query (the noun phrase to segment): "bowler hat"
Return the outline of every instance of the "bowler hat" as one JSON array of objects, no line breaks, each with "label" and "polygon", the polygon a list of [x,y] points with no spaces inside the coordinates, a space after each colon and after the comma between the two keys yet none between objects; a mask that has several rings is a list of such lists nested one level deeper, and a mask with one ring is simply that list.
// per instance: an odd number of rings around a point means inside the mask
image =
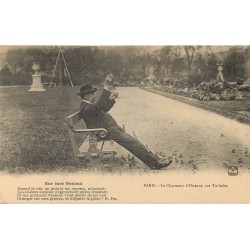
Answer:
[{"label": "bowler hat", "polygon": [[84,85],[80,88],[80,93],[79,93],[76,95],[83,96],[81,95],[92,93],[97,91],[97,88],[93,88],[92,85],[88,84]]}]

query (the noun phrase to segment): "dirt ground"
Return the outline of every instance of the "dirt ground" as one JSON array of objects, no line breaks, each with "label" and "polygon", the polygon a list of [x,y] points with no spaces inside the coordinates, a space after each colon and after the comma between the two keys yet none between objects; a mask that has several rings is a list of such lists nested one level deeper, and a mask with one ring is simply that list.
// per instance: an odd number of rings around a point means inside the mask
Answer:
[{"label": "dirt ground", "polygon": [[[119,97],[116,104],[110,112],[120,126],[125,125],[126,131],[131,135],[135,134],[140,141],[145,144],[154,152],[164,157],[172,156],[174,161],[166,171],[189,171],[194,173],[204,171],[227,171],[227,166],[238,166],[239,173],[246,172],[250,172],[250,126],[238,122],[221,116],[217,114],[201,109],[164,97],[136,88],[119,88]],[[127,151],[114,143],[114,146],[120,156],[122,154],[127,155]],[[142,165],[138,160],[136,165]]]}]

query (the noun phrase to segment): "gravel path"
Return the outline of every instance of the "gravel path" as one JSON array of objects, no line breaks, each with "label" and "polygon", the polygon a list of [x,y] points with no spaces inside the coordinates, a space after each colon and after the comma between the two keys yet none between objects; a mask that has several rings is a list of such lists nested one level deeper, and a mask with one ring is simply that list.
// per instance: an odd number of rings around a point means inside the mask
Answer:
[{"label": "gravel path", "polygon": [[[125,125],[126,131],[130,134],[135,134],[140,141],[147,145],[154,152],[162,152],[168,156],[173,155],[174,161],[168,171],[185,170],[196,172],[199,171],[214,171],[215,169],[221,171],[227,171],[227,166],[239,166],[239,172],[250,172],[250,155],[250,126],[238,122],[221,116],[217,114],[198,108],[152,93],[136,88],[118,88],[119,96],[115,105],[109,113],[115,118],[119,125]],[[129,154],[126,150],[121,148],[119,145],[114,145],[119,154]]]}]

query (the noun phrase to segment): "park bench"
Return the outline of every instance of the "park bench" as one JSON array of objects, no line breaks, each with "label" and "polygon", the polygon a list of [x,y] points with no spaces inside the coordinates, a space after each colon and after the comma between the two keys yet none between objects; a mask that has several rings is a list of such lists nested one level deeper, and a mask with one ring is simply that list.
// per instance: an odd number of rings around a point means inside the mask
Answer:
[{"label": "park bench", "polygon": [[[87,160],[90,164],[100,163],[101,160],[106,159],[111,159],[115,156],[116,152],[114,151],[103,151],[104,141],[105,143],[105,137],[107,133],[106,129],[102,128],[91,129],[87,129],[84,121],[80,115],[80,111],[79,111],[67,117],[66,119],[68,126],[69,135],[75,157],[78,162],[82,159]],[[83,152],[81,149],[86,142],[88,138],[89,148]],[[98,142],[102,141],[100,149],[98,147]],[[80,126],[82,128],[77,128]],[[80,134],[80,139],[78,138]]]}]

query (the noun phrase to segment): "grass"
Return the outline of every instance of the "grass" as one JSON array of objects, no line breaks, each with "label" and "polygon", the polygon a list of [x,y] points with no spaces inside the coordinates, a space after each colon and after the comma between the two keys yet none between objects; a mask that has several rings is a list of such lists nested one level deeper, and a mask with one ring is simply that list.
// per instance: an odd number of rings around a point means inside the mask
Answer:
[{"label": "grass", "polygon": [[[13,88],[0,88],[0,171],[17,174],[56,172],[62,173],[83,171],[86,172],[96,171],[94,167],[87,169],[87,163],[83,161],[80,165],[75,160],[68,132],[68,127],[65,118],[79,110],[80,99],[77,95],[80,87],[51,87],[45,92],[28,92],[30,86],[22,86]],[[142,164],[138,164],[131,169],[128,159],[124,164],[118,156],[113,161],[103,162],[100,166],[101,173],[116,173],[120,174],[124,172],[133,173],[137,171],[149,172],[148,168]],[[102,87],[98,86],[97,98],[100,96]]]},{"label": "grass", "polygon": [[65,120],[65,117],[77,111],[79,107],[80,100],[77,95],[79,88],[64,87],[50,88],[45,92],[28,92],[29,86],[24,86],[15,88],[6,88],[0,89],[0,138],[1,142],[0,151],[0,170],[6,170],[10,172],[31,171],[39,171],[46,172],[58,169],[62,170],[76,165],[73,154]]}]

